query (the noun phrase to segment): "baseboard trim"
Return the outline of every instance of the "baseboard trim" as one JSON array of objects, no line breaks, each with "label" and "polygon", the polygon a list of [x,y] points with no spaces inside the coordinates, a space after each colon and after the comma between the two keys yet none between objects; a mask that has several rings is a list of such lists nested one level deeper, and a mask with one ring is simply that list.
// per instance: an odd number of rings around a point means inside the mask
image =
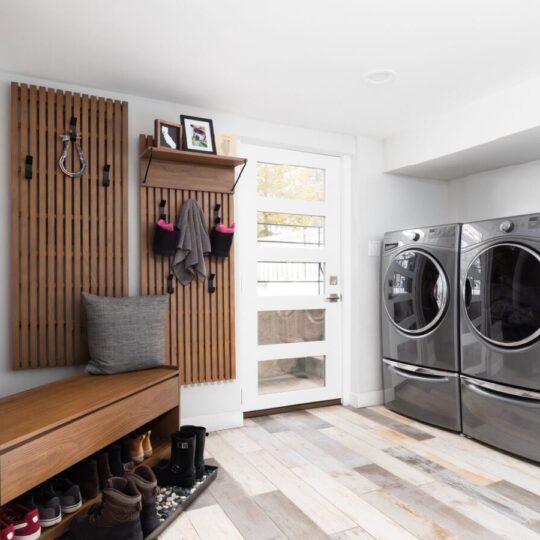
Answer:
[{"label": "baseboard trim", "polygon": [[231,412],[219,413],[208,415],[204,415],[189,417],[182,417],[181,420],[182,425],[194,425],[205,426],[209,432],[233,428],[242,427],[243,425],[243,418],[242,411],[233,411]]},{"label": "baseboard trim", "polygon": [[243,418],[249,418],[268,415],[284,413],[312,408],[316,408],[341,404],[341,399],[333,399],[331,400],[327,400],[307,403],[273,408],[251,411],[247,411],[243,413]]},{"label": "baseboard trim", "polygon": [[355,393],[351,392],[349,395],[348,404],[355,408],[367,407],[376,405],[380,405],[384,403],[384,394],[382,390],[377,390],[379,391],[374,391],[362,393]]}]

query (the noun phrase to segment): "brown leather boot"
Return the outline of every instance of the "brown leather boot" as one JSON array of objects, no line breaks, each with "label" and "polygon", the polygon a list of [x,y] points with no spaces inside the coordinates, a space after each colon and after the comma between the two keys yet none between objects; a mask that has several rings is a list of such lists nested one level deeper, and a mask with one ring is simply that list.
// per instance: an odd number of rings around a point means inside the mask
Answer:
[{"label": "brown leather boot", "polygon": [[145,537],[155,530],[160,524],[157,512],[157,503],[156,498],[159,493],[159,488],[157,484],[157,480],[151,468],[145,465],[140,465],[136,467],[132,464],[128,464],[123,467],[125,468],[124,477],[132,480],[141,494],[142,498],[141,525]]},{"label": "brown leather boot", "polygon": [[143,540],[143,534],[140,521],[140,514],[142,506],[142,496],[131,479],[113,477],[108,482],[102,496],[102,502],[91,507],[88,516],[76,518],[72,523],[69,530],[69,537],[78,540]]},{"label": "brown leather boot", "polygon": [[128,443],[133,462],[137,464],[142,462],[144,459],[144,453],[143,444],[144,434],[132,433],[127,438]]},{"label": "brown leather boot", "polygon": [[144,459],[146,459],[152,456],[153,452],[153,448],[151,442],[151,430],[148,430],[147,432],[143,434],[142,446],[143,446]]}]

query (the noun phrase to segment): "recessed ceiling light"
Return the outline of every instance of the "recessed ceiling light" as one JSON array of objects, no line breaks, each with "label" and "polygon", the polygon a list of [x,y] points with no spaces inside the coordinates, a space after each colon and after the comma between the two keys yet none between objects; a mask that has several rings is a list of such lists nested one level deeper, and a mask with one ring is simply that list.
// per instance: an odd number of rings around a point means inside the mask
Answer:
[{"label": "recessed ceiling light", "polygon": [[396,73],[394,71],[387,69],[379,69],[368,72],[364,77],[364,78],[369,84],[374,85],[380,85],[387,84],[394,81],[396,77]]}]

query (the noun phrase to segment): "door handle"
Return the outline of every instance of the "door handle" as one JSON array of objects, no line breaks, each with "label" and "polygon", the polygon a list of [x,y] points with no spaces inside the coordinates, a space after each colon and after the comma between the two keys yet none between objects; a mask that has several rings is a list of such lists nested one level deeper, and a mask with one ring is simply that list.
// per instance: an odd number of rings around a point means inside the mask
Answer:
[{"label": "door handle", "polygon": [[334,303],[339,302],[342,300],[342,295],[340,294],[334,293],[330,293],[325,299],[326,302],[330,302]]}]

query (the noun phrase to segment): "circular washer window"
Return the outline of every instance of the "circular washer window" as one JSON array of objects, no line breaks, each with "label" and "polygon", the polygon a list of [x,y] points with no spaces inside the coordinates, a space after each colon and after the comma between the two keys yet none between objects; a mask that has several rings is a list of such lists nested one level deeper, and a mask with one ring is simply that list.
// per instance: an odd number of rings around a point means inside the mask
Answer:
[{"label": "circular washer window", "polygon": [[533,250],[522,245],[510,243],[501,243],[486,249],[479,254],[469,266],[464,287],[464,295],[465,309],[470,322],[480,336],[491,343],[505,347],[519,347],[534,341],[540,334],[540,256]]},{"label": "circular washer window", "polygon": [[386,273],[383,292],[385,308],[390,319],[401,331],[411,334],[421,334],[430,331],[440,322],[448,305],[449,289],[447,278],[441,266],[434,257],[425,252],[411,249],[399,253],[392,261]]}]

